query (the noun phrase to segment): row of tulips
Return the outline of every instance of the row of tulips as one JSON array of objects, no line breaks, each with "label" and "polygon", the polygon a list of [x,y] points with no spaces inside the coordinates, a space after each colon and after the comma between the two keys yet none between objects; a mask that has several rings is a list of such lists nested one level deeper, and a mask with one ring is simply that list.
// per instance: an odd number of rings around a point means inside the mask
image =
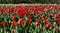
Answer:
[{"label": "row of tulips", "polygon": [[34,6],[30,6],[26,5],[27,6],[23,6],[19,5],[21,6],[6,6],[0,7],[0,33],[59,33],[60,31],[60,6],[58,5],[41,5],[37,6],[39,5]]}]

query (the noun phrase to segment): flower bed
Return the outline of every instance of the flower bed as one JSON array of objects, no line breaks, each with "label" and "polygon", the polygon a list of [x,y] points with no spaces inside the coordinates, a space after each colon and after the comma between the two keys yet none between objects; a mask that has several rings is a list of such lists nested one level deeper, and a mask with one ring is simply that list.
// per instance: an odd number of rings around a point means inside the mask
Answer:
[{"label": "flower bed", "polygon": [[46,32],[51,33],[59,33],[60,31],[60,6],[58,5],[29,5],[31,6],[27,5],[23,6],[21,5],[17,5],[15,6],[1,6],[0,9],[0,33],[8,33],[6,32],[13,33],[48,33]]}]

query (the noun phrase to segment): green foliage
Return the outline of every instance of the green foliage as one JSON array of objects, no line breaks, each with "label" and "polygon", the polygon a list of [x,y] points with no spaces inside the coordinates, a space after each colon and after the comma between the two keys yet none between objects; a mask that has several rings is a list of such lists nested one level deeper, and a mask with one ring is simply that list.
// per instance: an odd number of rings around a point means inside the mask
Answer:
[{"label": "green foliage", "polygon": [[18,0],[17,1],[15,0],[0,0],[0,4],[5,4],[14,3],[18,4],[16,3],[21,3],[22,2],[23,3],[41,3],[45,4],[54,3],[60,3],[60,0],[28,0],[24,1],[22,0],[21,2]]}]

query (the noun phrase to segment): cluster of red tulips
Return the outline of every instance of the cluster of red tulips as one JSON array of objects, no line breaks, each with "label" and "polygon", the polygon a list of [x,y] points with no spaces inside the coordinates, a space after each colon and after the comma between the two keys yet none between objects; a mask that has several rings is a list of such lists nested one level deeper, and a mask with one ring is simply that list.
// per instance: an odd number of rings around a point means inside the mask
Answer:
[{"label": "cluster of red tulips", "polygon": [[[21,6],[6,6],[0,7],[0,32],[2,33],[6,32],[7,33],[8,32],[12,33],[10,32],[19,33],[48,33],[46,32],[51,33],[59,33],[60,29],[60,6],[58,5],[41,5],[37,6],[39,5],[33,6],[29,6],[27,5],[23,6],[19,5]],[[8,30],[9,31],[7,31],[7,30]]]}]

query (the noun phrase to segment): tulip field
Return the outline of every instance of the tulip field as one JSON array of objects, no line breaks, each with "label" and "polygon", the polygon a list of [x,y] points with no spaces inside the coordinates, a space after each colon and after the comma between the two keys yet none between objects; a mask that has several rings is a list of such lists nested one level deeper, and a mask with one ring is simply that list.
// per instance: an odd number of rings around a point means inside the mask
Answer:
[{"label": "tulip field", "polygon": [[0,4],[0,33],[60,33],[60,5],[58,4]]}]

